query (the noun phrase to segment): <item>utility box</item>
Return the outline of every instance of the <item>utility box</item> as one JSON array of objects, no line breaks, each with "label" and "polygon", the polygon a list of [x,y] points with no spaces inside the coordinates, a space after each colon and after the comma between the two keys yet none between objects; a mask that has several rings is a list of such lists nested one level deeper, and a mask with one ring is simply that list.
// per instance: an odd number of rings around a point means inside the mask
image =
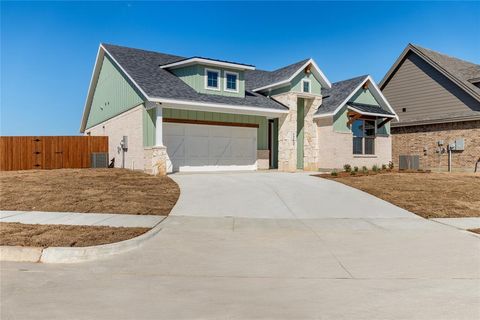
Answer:
[{"label": "utility box", "polygon": [[399,158],[399,169],[402,170],[417,170],[420,168],[419,165],[419,155],[400,155]]},{"label": "utility box", "polygon": [[107,168],[108,166],[108,153],[102,152],[92,152],[90,156],[90,167],[93,168]]},{"label": "utility box", "polygon": [[455,144],[455,148],[452,150],[459,151],[463,151],[465,146],[463,145],[465,145],[464,140],[463,138],[458,138],[460,139],[456,139],[454,143]]},{"label": "utility box", "polygon": [[121,140],[120,144],[123,150],[127,150],[128,148],[128,136],[123,136],[122,140]]}]

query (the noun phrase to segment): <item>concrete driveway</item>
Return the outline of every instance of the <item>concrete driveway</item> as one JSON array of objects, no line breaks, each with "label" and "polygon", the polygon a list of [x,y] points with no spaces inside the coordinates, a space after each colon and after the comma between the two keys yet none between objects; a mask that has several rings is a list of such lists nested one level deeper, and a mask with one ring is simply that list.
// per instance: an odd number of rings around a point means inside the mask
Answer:
[{"label": "concrete driveway", "polygon": [[[200,174],[172,176],[181,186],[182,196],[172,215],[163,221],[163,230],[154,238],[136,251],[93,262],[69,265],[49,265],[22,263],[1,263],[1,319],[302,319],[480,319],[480,239],[475,235],[422,219],[381,201],[347,187],[301,174],[260,173],[249,174],[204,175]],[[336,206],[331,205],[332,199],[340,200]],[[217,191],[208,195],[208,187]],[[260,184],[260,188],[251,188],[254,183]]]},{"label": "concrete driveway", "polygon": [[186,174],[179,174],[171,176],[180,186],[182,191],[178,202],[171,213],[173,215],[204,217],[227,217],[225,216],[252,218],[298,219],[339,218],[417,218],[417,216],[396,206],[353,188],[328,180],[312,176],[308,173],[252,172],[252,173]]}]

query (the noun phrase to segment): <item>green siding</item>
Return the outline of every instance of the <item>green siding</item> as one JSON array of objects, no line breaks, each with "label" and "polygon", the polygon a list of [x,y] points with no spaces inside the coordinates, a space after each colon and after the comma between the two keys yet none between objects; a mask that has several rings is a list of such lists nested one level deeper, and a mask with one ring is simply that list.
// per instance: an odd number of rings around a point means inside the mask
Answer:
[{"label": "green siding", "polygon": [[[171,70],[172,73],[178,77],[188,85],[200,93],[210,94],[214,94],[226,96],[237,97],[245,97],[245,89],[244,72],[239,70],[233,70],[221,68],[205,66],[201,65],[192,65],[185,67]],[[220,91],[206,89],[205,86],[205,68],[214,69],[220,71]],[[239,93],[224,91],[225,72],[231,71],[238,74],[239,82]]]},{"label": "green siding", "polygon": [[[348,119],[347,114],[347,106],[345,106],[333,117],[333,130],[336,132],[351,133],[350,126],[347,126]],[[369,89],[364,89],[360,88],[358,92],[354,94],[350,100],[352,102],[362,103],[367,104],[380,106]],[[380,129],[378,129],[377,134],[380,135],[390,135],[390,123],[388,123]],[[380,118],[379,122],[383,121]]]},{"label": "green siding", "polygon": [[89,128],[143,103],[143,99],[137,93],[116,67],[112,63],[106,55],[103,60],[100,72],[93,96],[91,107],[88,117],[86,128]]},{"label": "green siding", "polygon": [[[260,126],[257,130],[257,150],[264,150],[268,149],[268,121],[266,117],[260,116],[246,115],[232,114],[209,112],[186,110],[163,108],[163,118],[173,118],[189,120],[203,120],[223,122],[231,122],[246,123],[257,124]],[[155,136],[155,131],[153,130],[146,133]],[[151,141],[148,137],[143,140]]]},{"label": "green siding", "polygon": [[153,107],[153,109],[148,109],[150,110],[143,109],[143,142],[145,147],[150,147],[155,145],[155,125],[156,115],[156,111]]},{"label": "green siding", "polygon": [[302,93],[302,81],[300,80],[306,79],[310,79],[311,83],[311,93],[319,95],[321,94],[321,85],[317,78],[312,74],[308,75],[302,72],[301,72],[292,80],[291,84],[277,89],[272,90],[270,94],[272,96],[288,92],[297,92]]},{"label": "green siding", "polygon": [[304,99],[298,99],[297,102],[297,169],[303,169],[304,165],[304,110]]},{"label": "green siding", "polygon": [[378,106],[379,104],[371,92],[370,89],[364,89],[362,88],[358,90],[358,91],[350,100],[350,101],[358,103],[370,104],[371,105],[376,105]]},{"label": "green siding", "polygon": [[334,116],[333,123],[333,130],[336,132],[348,133],[351,132],[350,127],[351,126],[347,126],[348,119],[347,114],[347,107],[345,106]]},{"label": "green siding", "polygon": [[272,131],[273,137],[272,154],[273,152],[272,161],[272,168],[278,168],[278,130],[279,132],[278,123],[278,118],[274,118],[276,119],[273,119],[273,129]]}]

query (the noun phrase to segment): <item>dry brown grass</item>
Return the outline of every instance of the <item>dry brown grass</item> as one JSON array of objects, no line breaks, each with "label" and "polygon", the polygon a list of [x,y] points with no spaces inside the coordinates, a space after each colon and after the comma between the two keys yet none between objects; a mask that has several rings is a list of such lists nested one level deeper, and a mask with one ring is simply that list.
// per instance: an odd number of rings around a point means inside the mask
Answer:
[{"label": "dry brown grass", "polygon": [[162,215],[168,215],[178,199],[180,191],[178,185],[168,177],[153,176],[134,171],[118,169],[61,169],[57,170],[35,170],[0,172],[0,210],[50,211],[92,213],[110,213]]},{"label": "dry brown grass", "polygon": [[480,234],[480,228],[476,228],[478,229],[470,229],[467,231],[473,232],[479,234]]},{"label": "dry brown grass", "polygon": [[0,223],[0,245],[5,246],[22,246],[45,247],[81,247],[105,244],[126,240],[140,235],[151,229],[147,228],[133,228],[94,226],[77,226],[55,225],[22,224],[20,223]]},{"label": "dry brown grass", "polygon": [[471,173],[385,173],[376,175],[358,176],[346,176],[337,178],[326,175],[322,177],[337,181],[364,191],[426,218],[472,217],[480,217],[480,175]]}]

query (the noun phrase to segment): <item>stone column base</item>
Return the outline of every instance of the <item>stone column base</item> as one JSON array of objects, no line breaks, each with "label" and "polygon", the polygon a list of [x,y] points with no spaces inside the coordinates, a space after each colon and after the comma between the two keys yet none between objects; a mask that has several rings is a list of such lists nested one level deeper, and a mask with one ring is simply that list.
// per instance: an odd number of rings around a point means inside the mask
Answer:
[{"label": "stone column base", "polygon": [[257,169],[260,170],[268,170],[270,166],[269,163],[270,151],[268,150],[257,150]]},{"label": "stone column base", "polygon": [[156,146],[154,147],[149,147],[144,149],[144,160],[145,166],[144,171],[149,174],[154,175],[167,175],[167,154],[165,146]]}]

